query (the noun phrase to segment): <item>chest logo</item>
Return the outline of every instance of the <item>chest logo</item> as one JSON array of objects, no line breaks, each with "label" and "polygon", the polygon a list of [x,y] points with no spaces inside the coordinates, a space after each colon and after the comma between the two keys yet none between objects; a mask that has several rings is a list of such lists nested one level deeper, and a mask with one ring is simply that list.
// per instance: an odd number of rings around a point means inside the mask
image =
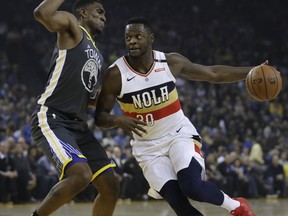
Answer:
[{"label": "chest logo", "polygon": [[136,77],[136,74],[135,76],[128,78],[127,77],[127,81],[130,81]]},{"label": "chest logo", "polygon": [[95,59],[89,59],[85,64],[82,69],[81,76],[82,82],[86,90],[91,93],[96,85],[97,83],[97,79],[99,71],[98,65]]},{"label": "chest logo", "polygon": [[155,72],[158,72],[165,71],[165,67],[160,68],[156,69],[155,68]]}]

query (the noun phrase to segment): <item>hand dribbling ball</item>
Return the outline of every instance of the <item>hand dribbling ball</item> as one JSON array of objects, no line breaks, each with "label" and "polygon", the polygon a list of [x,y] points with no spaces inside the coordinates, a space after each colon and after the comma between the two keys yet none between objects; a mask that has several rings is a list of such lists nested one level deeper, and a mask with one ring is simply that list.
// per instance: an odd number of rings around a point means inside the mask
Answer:
[{"label": "hand dribbling ball", "polygon": [[252,99],[256,101],[263,102],[272,100],[276,98],[280,92],[282,88],[282,79],[280,73],[274,68],[268,65],[260,65],[251,69],[251,70],[247,75],[245,82],[246,86],[246,89],[249,95]]}]

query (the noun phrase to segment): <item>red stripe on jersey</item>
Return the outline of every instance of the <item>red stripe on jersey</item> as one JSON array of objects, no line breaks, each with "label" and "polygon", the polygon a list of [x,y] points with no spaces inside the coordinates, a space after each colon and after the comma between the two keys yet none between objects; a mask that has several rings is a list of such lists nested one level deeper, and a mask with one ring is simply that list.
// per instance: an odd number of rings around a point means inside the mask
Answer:
[{"label": "red stripe on jersey", "polygon": [[181,109],[181,105],[179,99],[177,100],[171,104],[161,109],[154,111],[146,113],[140,113],[134,112],[128,113],[130,112],[125,112],[122,110],[124,114],[125,115],[133,118],[137,118],[137,115],[139,115],[143,116],[144,120],[146,117],[146,115],[151,114],[153,115],[154,120],[158,120],[168,116],[174,113],[175,113]]}]

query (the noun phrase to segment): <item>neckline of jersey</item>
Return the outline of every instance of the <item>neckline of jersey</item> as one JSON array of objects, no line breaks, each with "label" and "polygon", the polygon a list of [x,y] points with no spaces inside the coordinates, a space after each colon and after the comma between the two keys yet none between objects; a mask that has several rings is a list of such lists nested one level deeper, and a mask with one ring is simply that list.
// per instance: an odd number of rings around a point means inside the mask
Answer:
[{"label": "neckline of jersey", "polygon": [[145,73],[142,73],[136,70],[130,65],[125,56],[123,56],[124,61],[125,63],[131,71],[141,76],[146,77],[152,72],[156,64],[155,59],[156,54],[154,50],[152,51],[153,55],[153,61],[152,65],[151,65],[149,70]]},{"label": "neckline of jersey", "polygon": [[87,39],[91,41],[94,47],[98,50],[98,49],[95,42],[87,30],[81,25],[78,26],[87,34],[88,38]]}]

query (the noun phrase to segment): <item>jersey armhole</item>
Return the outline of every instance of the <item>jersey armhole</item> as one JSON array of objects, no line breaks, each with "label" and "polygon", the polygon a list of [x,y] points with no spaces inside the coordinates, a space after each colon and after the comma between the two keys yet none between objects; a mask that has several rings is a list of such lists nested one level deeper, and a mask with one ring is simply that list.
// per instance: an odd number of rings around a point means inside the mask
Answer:
[{"label": "jersey armhole", "polygon": [[117,64],[118,61],[113,64],[118,68],[120,74],[121,80],[120,78],[121,84],[120,83],[121,88],[120,91],[118,95],[115,96],[118,98],[122,98],[123,94],[123,86],[124,80],[123,75],[121,71],[121,66],[120,68],[119,64]]},{"label": "jersey armhole", "polygon": [[159,59],[158,61],[165,65],[169,70],[166,70],[167,74],[171,80],[175,83],[176,81],[176,79],[172,73],[169,66],[164,52],[159,52],[158,50],[157,55],[157,56]]}]

